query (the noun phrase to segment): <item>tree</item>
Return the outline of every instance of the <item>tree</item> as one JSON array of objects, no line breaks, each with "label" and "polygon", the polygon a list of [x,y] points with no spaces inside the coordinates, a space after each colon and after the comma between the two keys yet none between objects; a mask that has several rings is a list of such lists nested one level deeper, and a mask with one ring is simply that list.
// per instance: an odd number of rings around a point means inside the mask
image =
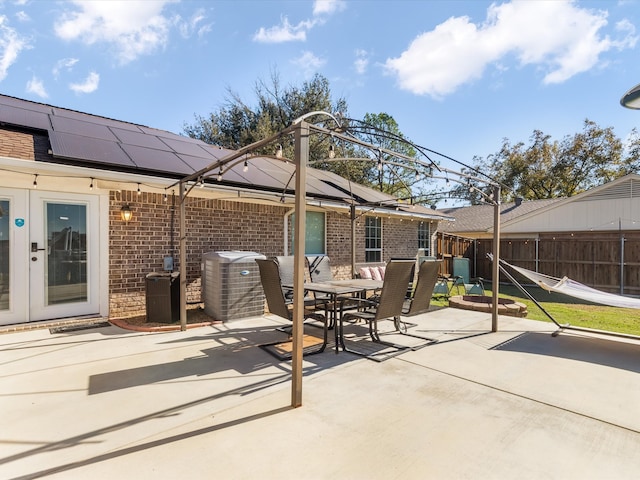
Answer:
[{"label": "tree", "polygon": [[[504,198],[519,197],[526,199],[540,199],[572,196],[630,173],[638,172],[640,165],[640,138],[635,128],[625,143],[614,134],[612,127],[602,128],[592,121],[585,119],[582,132],[564,137],[561,141],[552,141],[551,137],[536,129],[530,138],[530,146],[520,142],[513,145],[505,138],[500,150],[486,159],[474,158],[474,169],[501,183]],[[458,196],[477,202],[479,198],[475,189],[460,186],[456,189]],[[471,185],[482,191],[483,186],[472,182]]]},{"label": "tree", "polygon": [[[184,132],[189,136],[217,146],[233,149],[237,149],[273,135],[291,125],[294,120],[310,112],[321,111],[330,113],[359,138],[382,148],[397,151],[412,157],[416,155],[415,149],[408,144],[402,135],[396,121],[387,113],[367,114],[363,122],[347,119],[347,102],[342,97],[333,102],[328,79],[318,74],[300,87],[282,87],[277,73],[272,73],[270,83],[259,81],[255,84],[256,107],[250,107],[233,91],[229,90],[225,103],[221,108],[205,117],[197,115],[194,124],[184,124]],[[389,194],[406,197],[411,195],[411,186],[416,182],[414,169],[407,162],[407,168],[390,167],[391,158],[384,154],[382,171],[378,171],[376,162],[378,153],[330,135],[312,135],[310,139],[309,161],[313,167],[330,171],[357,183],[374,187]],[[293,158],[294,147],[291,135],[279,139],[285,158]],[[336,128],[335,122],[325,115],[306,118],[311,123],[324,123],[327,128]],[[270,155],[274,154],[274,145],[268,145],[255,152]],[[368,158],[373,160],[356,160]]]},{"label": "tree", "polygon": [[402,134],[397,123],[393,117],[386,113],[367,113],[362,121],[354,130],[356,136],[367,143],[377,146],[380,150],[374,151],[361,149],[362,155],[372,158],[375,168],[369,168],[367,183],[374,186],[381,191],[397,197],[412,197],[412,187],[417,181],[416,176],[416,163],[384,152],[383,150],[396,152],[411,158],[417,158],[417,152],[410,141]]},{"label": "tree", "polygon": [[[192,124],[184,123],[184,132],[189,136],[211,144],[231,149],[237,149],[257,141],[274,135],[291,125],[294,120],[305,114],[315,111],[325,111],[339,118],[347,113],[347,102],[342,97],[333,103],[328,79],[318,74],[301,86],[282,87],[277,73],[272,73],[270,83],[260,80],[256,84],[254,90],[257,101],[257,107],[250,107],[238,95],[229,89],[224,106],[205,117],[196,114],[196,121]],[[327,159],[331,144],[331,138],[314,135],[310,139],[310,164]],[[293,139],[289,136],[278,140],[285,158],[293,158],[294,153]],[[316,123],[324,122],[327,127],[336,127],[330,117],[319,115],[306,120]],[[267,145],[254,153],[271,155],[274,153],[275,145]],[[353,181],[362,180],[363,174],[352,167]],[[349,147],[346,156],[352,156],[354,149]],[[328,165],[329,170],[334,169]]]}]

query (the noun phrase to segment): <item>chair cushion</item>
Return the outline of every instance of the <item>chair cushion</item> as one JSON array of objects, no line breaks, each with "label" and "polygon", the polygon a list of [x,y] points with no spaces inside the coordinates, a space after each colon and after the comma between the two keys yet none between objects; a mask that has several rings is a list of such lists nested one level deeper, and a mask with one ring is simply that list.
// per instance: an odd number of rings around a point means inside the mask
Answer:
[{"label": "chair cushion", "polygon": [[372,268],[370,267],[362,267],[360,268],[359,269],[359,274],[362,279],[372,279]]},{"label": "chair cushion", "polygon": [[383,279],[383,274],[381,270],[381,267],[371,267],[371,277],[373,280],[382,281]]}]

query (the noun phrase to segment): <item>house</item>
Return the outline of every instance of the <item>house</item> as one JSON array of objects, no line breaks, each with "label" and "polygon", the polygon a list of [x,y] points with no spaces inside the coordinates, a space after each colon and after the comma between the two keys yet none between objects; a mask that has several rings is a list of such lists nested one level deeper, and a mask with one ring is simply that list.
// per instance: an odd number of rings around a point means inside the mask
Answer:
[{"label": "house", "polygon": [[[84,316],[121,317],[142,314],[145,310],[145,278],[149,273],[179,269],[179,202],[178,181],[228,155],[231,151],[162,130],[21,99],[0,95],[0,302],[0,325],[49,319]],[[291,220],[294,209],[292,179],[296,167],[273,157],[249,156],[222,174],[189,183],[190,193],[185,197],[187,302],[200,302],[201,257],[205,252],[236,250],[256,252],[269,256],[291,254]],[[452,217],[424,207],[405,204],[375,190],[351,183],[333,173],[307,168],[307,253],[329,255],[337,277],[351,274],[351,231],[355,230],[356,262],[385,261],[392,257],[415,256],[419,248],[431,249],[431,237],[440,220]],[[350,206],[355,205],[355,219],[351,215]]]},{"label": "house", "polygon": [[[567,277],[598,289],[621,294],[640,295],[640,175],[630,174],[568,198],[505,203],[500,206],[500,257],[511,263],[558,278]],[[454,223],[440,222],[439,234],[459,235],[472,240],[473,247],[466,251],[464,255],[475,259],[476,274],[485,278],[491,278],[491,267],[486,255],[492,248],[494,207],[490,205],[478,205],[456,209],[451,209],[444,211],[457,219]]]}]

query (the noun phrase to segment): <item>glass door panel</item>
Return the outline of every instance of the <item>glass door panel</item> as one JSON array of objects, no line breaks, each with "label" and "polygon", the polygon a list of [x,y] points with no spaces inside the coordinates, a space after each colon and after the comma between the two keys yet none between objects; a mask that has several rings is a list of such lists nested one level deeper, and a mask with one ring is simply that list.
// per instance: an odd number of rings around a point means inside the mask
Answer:
[{"label": "glass door panel", "polygon": [[0,311],[6,311],[10,309],[10,290],[11,286],[10,271],[11,246],[10,241],[9,219],[11,214],[9,200],[4,200],[0,199]]},{"label": "glass door panel", "polygon": [[45,235],[47,239],[47,245],[45,285],[45,305],[53,305],[63,303],[83,302],[87,301],[87,205],[77,204],[45,202],[46,208]]},{"label": "glass door panel", "polygon": [[3,188],[0,192],[0,325],[24,322],[28,320],[28,304],[29,300],[28,281],[29,266],[27,245],[28,229],[26,225],[28,192],[24,190]]}]

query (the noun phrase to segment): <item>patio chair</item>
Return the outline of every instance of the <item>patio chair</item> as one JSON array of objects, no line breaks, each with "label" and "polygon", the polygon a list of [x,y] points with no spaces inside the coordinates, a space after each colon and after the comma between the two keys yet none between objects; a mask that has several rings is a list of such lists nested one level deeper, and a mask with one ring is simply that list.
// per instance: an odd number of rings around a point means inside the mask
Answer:
[{"label": "patio chair", "polygon": [[311,281],[316,282],[323,282],[330,281],[334,279],[331,269],[331,265],[330,258],[325,255],[320,255],[316,256],[306,256]]},{"label": "patio chair", "polygon": [[[390,320],[394,321],[401,316],[407,288],[411,279],[411,273],[416,261],[412,260],[392,260],[386,266],[385,276],[381,292],[376,302],[370,299],[357,299],[362,306],[362,310],[350,311],[341,311],[340,320],[340,333],[343,338],[344,326],[345,322],[362,320],[368,323],[370,338],[375,342],[398,349],[398,353],[411,348],[409,347],[382,341],[378,330],[378,322],[385,320]],[[353,353],[367,357],[372,356],[355,351],[347,350]]]},{"label": "patio chair", "polygon": [[[430,304],[434,289],[439,279],[439,270],[442,260],[434,261],[425,261],[420,264],[415,288],[407,312],[403,311],[403,315],[410,316],[414,316],[425,313],[429,310]],[[429,337],[425,337],[408,331],[408,326],[416,326],[416,324],[404,322],[401,317],[394,318],[394,324],[398,333],[416,338],[427,340],[431,343],[438,340]]]},{"label": "patio chair", "polygon": [[463,257],[453,257],[453,276],[454,278],[452,288],[462,286],[466,295],[470,295],[475,294],[480,295],[484,295],[485,292],[483,284],[483,279],[480,277],[474,278],[470,278],[470,259]]},{"label": "patio chair", "polygon": [[426,261],[422,262],[419,268],[415,289],[414,289],[409,308],[406,314],[408,316],[412,316],[427,312],[430,306],[431,299],[436,285],[439,280],[439,269],[442,262],[440,259],[436,261]]},{"label": "patio chair", "polygon": [[[270,313],[289,321],[293,321],[293,310],[290,308],[291,304],[287,302],[283,293],[282,285],[278,265],[276,261],[272,259],[256,259],[259,269],[261,281],[267,304]],[[305,306],[304,319],[310,318],[323,323],[323,344],[317,350],[311,351],[305,351],[305,354],[319,353],[323,351],[326,346],[328,337],[328,328],[325,315],[319,313],[314,310],[307,310]],[[278,328],[278,330],[290,333],[292,327]]]}]

